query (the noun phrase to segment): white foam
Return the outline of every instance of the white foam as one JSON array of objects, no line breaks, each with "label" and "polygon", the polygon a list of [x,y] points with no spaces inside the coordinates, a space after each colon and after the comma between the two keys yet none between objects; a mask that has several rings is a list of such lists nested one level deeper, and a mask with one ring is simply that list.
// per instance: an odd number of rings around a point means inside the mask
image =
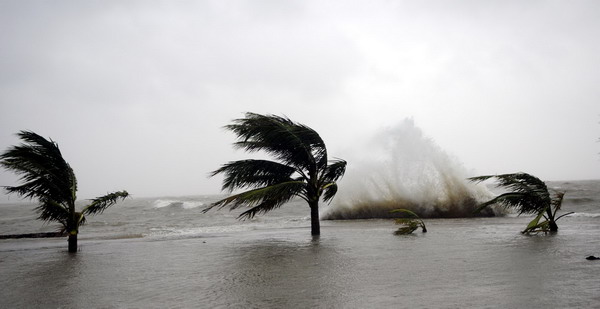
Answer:
[{"label": "white foam", "polygon": [[153,206],[154,208],[175,207],[180,207],[184,209],[191,209],[199,207],[204,205],[205,204],[199,201],[185,201],[170,199],[159,199],[155,201],[154,200]]},{"label": "white foam", "polygon": [[186,228],[182,229],[178,228],[171,228],[167,227],[159,228],[154,228],[150,229],[151,233],[146,236],[157,238],[178,238],[185,237],[202,236],[218,234],[224,234],[236,232],[243,232],[257,229],[257,225],[243,224],[238,224],[236,225],[228,225],[210,226],[202,227]]},{"label": "white foam", "polygon": [[565,216],[568,217],[579,217],[596,218],[600,218],[600,213],[575,213]]},{"label": "white foam", "polygon": [[199,207],[204,205],[204,203],[197,201],[187,201],[182,203],[182,207],[185,209],[191,209]]},{"label": "white foam", "polygon": [[155,200],[153,204],[154,204],[154,208],[162,208],[170,206],[177,201],[172,200],[168,200],[158,199],[159,200]]}]

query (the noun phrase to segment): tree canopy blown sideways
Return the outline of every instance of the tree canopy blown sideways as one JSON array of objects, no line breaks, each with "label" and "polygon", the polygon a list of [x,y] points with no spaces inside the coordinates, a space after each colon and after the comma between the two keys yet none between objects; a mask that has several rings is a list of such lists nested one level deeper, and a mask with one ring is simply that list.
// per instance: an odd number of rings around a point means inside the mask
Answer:
[{"label": "tree canopy blown sideways", "polygon": [[[468,178],[472,181],[479,182],[494,178],[498,181],[498,186],[508,189],[509,192],[504,193],[480,205],[477,211],[494,204],[499,204],[505,207],[515,209],[521,214],[535,214],[536,216],[521,233],[554,232],[558,231],[557,220],[572,213],[567,213],[557,217],[557,213],[561,208],[564,192],[555,192],[551,194],[549,189],[543,181],[536,177],[526,173],[513,173],[511,174],[491,175]],[[545,220],[540,221],[543,217]]]},{"label": "tree canopy blown sideways", "polygon": [[273,156],[275,160],[250,159],[229,162],[210,174],[212,175],[224,174],[222,189],[231,192],[238,189],[247,189],[247,191],[235,194],[214,203],[203,210],[205,212],[215,207],[220,208],[227,206],[232,210],[243,206],[251,208],[240,214],[239,218],[251,218],[257,214],[264,213],[279,207],[295,197],[299,197],[306,201],[311,211],[311,234],[320,235],[319,210],[319,201],[331,202],[337,191],[336,181],[342,177],[346,168],[346,161],[339,159],[329,161],[325,144],[317,132],[307,126],[295,122],[285,117],[247,113],[244,118],[234,120],[232,124],[224,127],[238,136],[233,146],[251,152],[263,151]]},{"label": "tree canopy blown sideways", "polygon": [[84,224],[86,220],[85,216],[101,213],[120,199],[126,198],[129,194],[125,191],[114,192],[91,200],[81,211],[77,212],[75,208],[77,185],[77,181],[73,170],[63,158],[58,146],[54,141],[46,139],[31,131],[22,131],[17,134],[24,144],[11,147],[0,155],[0,165],[20,176],[20,185],[4,187],[7,192],[16,194],[22,197],[38,200],[39,205],[36,209],[39,214],[39,219],[46,221],[56,221],[62,225],[62,231],[68,233],[68,246],[69,252],[77,252],[77,238],[79,227]]}]

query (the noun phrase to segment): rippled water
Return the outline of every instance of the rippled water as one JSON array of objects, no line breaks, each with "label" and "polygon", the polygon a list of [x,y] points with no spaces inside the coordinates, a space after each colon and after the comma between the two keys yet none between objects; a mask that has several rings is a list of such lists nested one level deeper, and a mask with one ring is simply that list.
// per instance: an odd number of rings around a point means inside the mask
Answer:
[{"label": "rippled water", "polygon": [[[567,184],[572,199],[565,201],[565,211],[577,211],[575,215],[561,219],[559,232],[554,235],[527,236],[519,234],[530,218],[512,216],[497,218],[451,219],[426,219],[429,232],[403,236],[392,235],[396,228],[390,220],[322,221],[322,236],[316,239],[310,236],[308,207],[297,201],[271,214],[250,221],[238,222],[234,214],[225,211],[202,214],[200,203],[210,203],[215,197],[172,198],[173,202],[164,206],[166,199],[132,199],[93,218],[81,229],[80,252],[74,255],[67,253],[66,239],[28,239],[0,240],[0,303],[3,308],[306,308],[385,308],[592,308],[600,306],[600,261],[589,261],[584,258],[589,255],[600,255],[600,204],[595,191],[599,182]],[[50,226],[41,229],[28,205],[0,204],[1,233],[23,233],[54,228]]]}]

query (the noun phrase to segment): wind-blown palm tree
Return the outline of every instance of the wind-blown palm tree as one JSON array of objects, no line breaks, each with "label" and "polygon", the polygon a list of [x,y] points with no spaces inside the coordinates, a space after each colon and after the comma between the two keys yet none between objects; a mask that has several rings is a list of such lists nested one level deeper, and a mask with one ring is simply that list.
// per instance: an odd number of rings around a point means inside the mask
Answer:
[{"label": "wind-blown palm tree", "polygon": [[231,192],[237,189],[250,189],[242,193],[235,194],[212,204],[204,209],[204,213],[214,207],[222,208],[229,205],[230,210],[243,206],[251,208],[240,214],[239,218],[251,218],[260,213],[264,213],[279,207],[295,197],[300,197],[308,203],[311,211],[311,235],[320,235],[319,210],[319,201],[330,202],[337,192],[337,180],[343,176],[346,166],[346,161],[339,159],[329,162],[325,145],[318,133],[307,126],[294,122],[287,118],[271,115],[263,115],[252,113],[246,113],[245,118],[237,119],[225,128],[238,135],[234,147],[244,149],[248,152],[264,151],[273,156],[277,161],[249,159],[229,162],[210,174],[212,175],[225,174],[222,189]]},{"label": "wind-blown palm tree", "polygon": [[410,210],[406,209],[395,209],[389,212],[392,213],[403,213],[407,215],[407,217],[401,218],[396,218],[395,220],[396,224],[404,225],[397,230],[396,230],[394,234],[399,235],[405,235],[410,234],[414,231],[420,227],[422,228],[422,232],[424,233],[428,232],[424,222],[417,214]]},{"label": "wind-blown palm tree", "polygon": [[69,252],[77,252],[77,237],[79,228],[86,220],[85,216],[102,213],[105,209],[128,196],[126,191],[115,192],[91,200],[90,204],[84,207],[80,212],[76,211],[75,206],[77,186],[77,181],[72,168],[63,158],[58,146],[54,141],[46,139],[31,131],[21,131],[17,135],[24,142],[17,146],[13,146],[0,155],[0,165],[20,176],[20,186],[4,186],[5,190],[9,193],[14,193],[22,197],[38,200],[39,204],[36,210],[39,214],[39,219],[46,221],[58,221],[62,226],[62,232],[68,233],[68,244]]},{"label": "wind-blown palm tree", "polygon": [[[551,194],[545,183],[536,177],[526,173],[515,173],[509,174],[481,176],[469,178],[470,181],[481,182],[492,178],[496,178],[498,182],[497,186],[506,188],[509,192],[501,194],[487,202],[481,204],[476,211],[480,211],[484,208],[494,204],[498,204],[508,208],[513,208],[517,210],[519,214],[536,214],[536,216],[522,233],[529,233],[543,231],[549,231],[554,232],[558,231],[557,220],[572,213],[568,213],[557,217],[556,215],[561,206],[564,194],[564,192],[555,192]],[[539,222],[543,216],[546,221]]]}]

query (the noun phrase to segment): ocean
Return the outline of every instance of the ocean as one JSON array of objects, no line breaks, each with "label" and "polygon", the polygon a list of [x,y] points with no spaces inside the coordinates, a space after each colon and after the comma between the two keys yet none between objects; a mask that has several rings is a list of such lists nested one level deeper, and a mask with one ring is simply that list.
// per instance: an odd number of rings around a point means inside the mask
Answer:
[{"label": "ocean", "polygon": [[[524,235],[520,233],[532,217],[509,214],[503,217],[424,219],[429,232],[400,236],[392,233],[399,227],[390,219],[348,220],[322,220],[320,237],[310,236],[309,207],[302,201],[293,201],[270,213],[244,221],[236,220],[237,213],[223,209],[202,213],[202,208],[222,197],[217,195],[179,197],[141,198],[134,196],[93,217],[80,229],[78,254],[68,254],[66,238],[16,239],[0,239],[0,307],[5,308],[600,308],[600,261],[585,260],[588,255],[600,256],[600,181],[574,181],[570,182],[549,182],[549,186],[566,191],[562,212],[576,212],[558,221],[559,232],[551,235]],[[35,202],[3,201],[0,205],[0,234],[13,234],[55,231],[57,226],[36,220]],[[332,206],[321,205],[322,210]]]}]

